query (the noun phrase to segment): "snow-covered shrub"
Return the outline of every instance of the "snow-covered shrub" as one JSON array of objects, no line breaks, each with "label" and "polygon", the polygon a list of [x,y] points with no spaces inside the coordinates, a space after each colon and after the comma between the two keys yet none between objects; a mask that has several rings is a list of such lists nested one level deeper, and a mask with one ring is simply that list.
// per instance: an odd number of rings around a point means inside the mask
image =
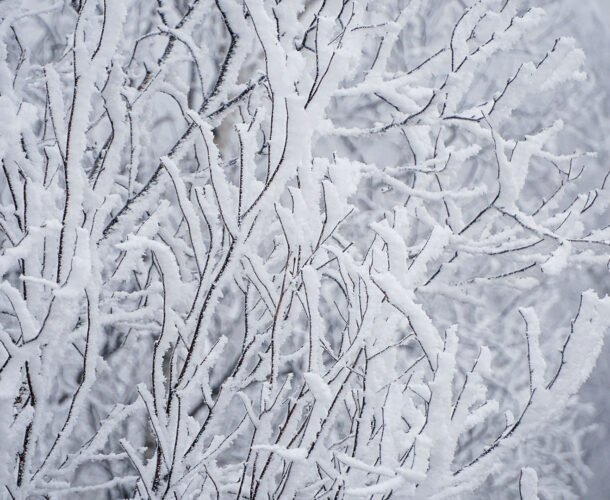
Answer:
[{"label": "snow-covered shrub", "polygon": [[[582,183],[590,143],[577,152],[566,149],[563,137],[575,138],[570,107],[559,104],[584,82],[584,55],[572,39],[548,37],[545,12],[525,0],[318,0],[70,1],[6,0],[0,4],[0,246],[0,434],[1,494],[16,498],[339,498],[570,498],[582,482],[580,407],[573,397],[594,366],[610,317],[610,301],[566,278],[568,268],[606,272],[610,232],[597,222],[608,214],[608,182],[602,174],[593,188]],[[573,318],[556,325],[558,314]]]}]

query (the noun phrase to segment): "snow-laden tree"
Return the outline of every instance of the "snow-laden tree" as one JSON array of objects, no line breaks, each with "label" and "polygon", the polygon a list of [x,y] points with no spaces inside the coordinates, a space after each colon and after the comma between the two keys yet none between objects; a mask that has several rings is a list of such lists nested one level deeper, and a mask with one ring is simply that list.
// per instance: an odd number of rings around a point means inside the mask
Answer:
[{"label": "snow-laden tree", "polygon": [[[582,139],[578,106],[594,94],[583,71],[584,54],[570,38],[556,38],[552,22],[538,6],[526,0],[318,0],[70,1],[6,0],[0,4],[0,275],[0,481],[6,498],[375,498],[573,498],[582,487],[583,410],[574,396],[594,366],[610,317],[610,302],[571,277],[574,269],[606,277],[610,234],[607,224],[610,179],[591,156],[596,142]],[[582,173],[588,164],[597,168],[592,176]]]}]

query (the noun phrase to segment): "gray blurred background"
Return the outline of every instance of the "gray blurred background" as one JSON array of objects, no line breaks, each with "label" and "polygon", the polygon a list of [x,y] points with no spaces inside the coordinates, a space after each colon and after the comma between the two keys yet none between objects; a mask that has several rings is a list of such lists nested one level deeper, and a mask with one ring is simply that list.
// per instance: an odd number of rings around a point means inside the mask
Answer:
[{"label": "gray blurred background", "polygon": [[[586,461],[592,472],[587,499],[596,500],[610,499],[610,336],[607,335],[605,345],[594,372],[583,389],[582,399],[596,405],[593,419],[598,427],[586,440]],[[588,59],[588,72],[594,72],[601,90],[604,94],[605,108],[603,112],[606,118],[610,118],[610,0],[591,0],[579,1],[573,0],[575,12],[584,8],[592,10],[599,23],[598,29],[588,30],[583,28],[588,24],[586,18],[578,21],[577,25],[571,27],[572,34],[586,51]],[[609,162],[608,153],[610,146],[610,130],[602,131],[605,138],[605,145],[599,153],[601,163],[607,166]],[[606,275],[606,283],[600,283],[600,288],[605,289],[606,293],[610,293],[610,281]],[[610,224],[610,215],[606,214],[605,224]]]}]

